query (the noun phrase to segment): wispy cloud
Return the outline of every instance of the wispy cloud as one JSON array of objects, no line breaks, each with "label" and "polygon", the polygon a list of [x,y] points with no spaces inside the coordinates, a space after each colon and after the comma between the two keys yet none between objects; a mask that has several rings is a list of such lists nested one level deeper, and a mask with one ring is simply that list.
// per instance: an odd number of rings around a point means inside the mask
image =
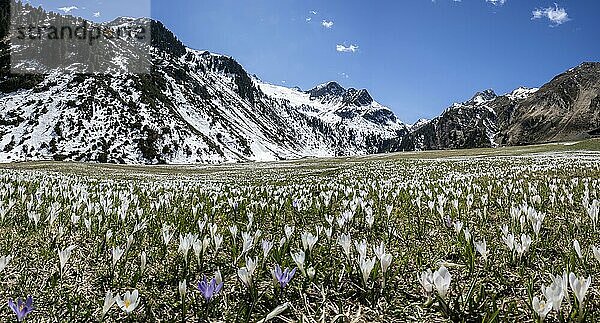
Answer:
[{"label": "wispy cloud", "polygon": [[322,24],[322,26],[328,29],[332,28],[334,24],[334,22],[332,21],[323,20],[321,24]]},{"label": "wispy cloud", "polygon": [[[318,12],[314,10],[310,10],[312,11],[309,11],[309,14],[314,16],[315,15],[319,14],[318,13]],[[311,22],[313,18],[309,16],[310,17],[308,17],[304,20],[308,23],[310,23]]]},{"label": "wispy cloud", "polygon": [[99,12],[94,12],[93,15],[93,17],[100,17],[101,15],[101,13]]},{"label": "wispy cloud", "polygon": [[66,13],[69,13],[74,10],[76,10],[79,8],[76,6],[71,6],[67,7],[62,7],[57,9]]},{"label": "wispy cloud", "polygon": [[486,2],[494,5],[495,6],[501,6],[505,4],[507,0],[486,0]]},{"label": "wispy cloud", "polygon": [[557,4],[555,4],[555,7],[542,8],[538,8],[532,11],[532,20],[541,19],[545,18],[549,20],[553,23],[550,27],[555,27],[560,25],[571,20],[568,15],[567,11],[563,8],[559,8]]},{"label": "wispy cloud", "polygon": [[357,45],[351,44],[350,46],[346,46],[341,44],[338,44],[336,47],[336,51],[346,53],[353,53],[357,52],[359,48]]}]

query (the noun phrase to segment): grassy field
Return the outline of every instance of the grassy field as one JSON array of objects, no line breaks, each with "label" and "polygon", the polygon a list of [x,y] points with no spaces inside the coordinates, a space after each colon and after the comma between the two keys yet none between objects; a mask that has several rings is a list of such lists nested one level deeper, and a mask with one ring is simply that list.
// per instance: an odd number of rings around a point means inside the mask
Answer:
[{"label": "grassy field", "polygon": [[[39,162],[0,165],[0,278],[0,300],[32,297],[31,313],[26,305],[15,310],[32,322],[197,321],[369,322],[508,321],[592,322],[600,320],[600,239],[598,233],[600,170],[600,141],[589,141],[493,149],[402,153],[354,158],[339,158],[213,166],[133,166]],[[7,306],[0,310],[0,321],[16,320],[17,315]],[[288,272],[275,274],[277,265]],[[135,291],[139,299],[124,294]]]}]

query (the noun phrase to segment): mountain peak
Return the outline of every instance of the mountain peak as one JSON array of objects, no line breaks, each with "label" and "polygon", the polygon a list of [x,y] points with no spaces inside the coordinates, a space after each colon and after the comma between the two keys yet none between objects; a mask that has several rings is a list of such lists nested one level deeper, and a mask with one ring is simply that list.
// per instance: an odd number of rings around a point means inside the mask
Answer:
[{"label": "mountain peak", "polygon": [[341,85],[334,81],[332,81],[319,85],[312,89],[307,92],[311,98],[319,98],[327,96],[339,96],[343,95],[346,91]]},{"label": "mountain peak", "polygon": [[478,92],[468,101],[465,103],[470,104],[479,104],[495,99],[497,96],[495,92],[491,89],[486,89],[486,90]]},{"label": "mountain peak", "polygon": [[353,88],[349,88],[344,95],[344,103],[353,105],[358,106],[366,106],[374,102],[374,100],[366,89],[358,90]]},{"label": "mountain peak", "polygon": [[538,91],[540,89],[536,88],[532,88],[522,86],[509,93],[505,95],[512,100],[523,100],[527,98],[532,94]]}]

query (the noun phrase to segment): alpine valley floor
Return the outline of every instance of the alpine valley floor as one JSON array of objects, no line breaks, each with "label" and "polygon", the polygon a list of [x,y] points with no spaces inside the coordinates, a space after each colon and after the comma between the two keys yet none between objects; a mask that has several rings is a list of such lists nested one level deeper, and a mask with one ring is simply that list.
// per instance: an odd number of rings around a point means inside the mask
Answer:
[{"label": "alpine valley floor", "polygon": [[[131,166],[81,163],[31,162],[0,165],[0,268],[0,300],[32,297],[26,319],[37,322],[94,321],[241,321],[414,322],[463,321],[600,321],[600,243],[598,225],[600,178],[600,141],[587,141],[506,148],[402,153],[351,158],[312,159],[267,163],[226,164],[218,166]],[[14,313],[7,306],[0,310],[0,321],[14,320]]]}]

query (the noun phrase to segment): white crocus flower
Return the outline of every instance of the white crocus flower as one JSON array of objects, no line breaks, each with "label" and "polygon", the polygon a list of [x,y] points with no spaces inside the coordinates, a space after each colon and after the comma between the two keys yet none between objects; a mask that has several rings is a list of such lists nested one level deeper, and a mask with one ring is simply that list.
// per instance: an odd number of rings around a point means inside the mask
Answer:
[{"label": "white crocus flower", "polygon": [[71,245],[65,249],[61,251],[62,250],[58,250],[59,259],[60,263],[60,267],[61,275],[64,274],[64,270],[68,261],[71,256],[72,251],[77,247],[73,245]]},{"label": "white crocus flower", "polygon": [[503,237],[503,240],[506,245],[511,252],[515,250],[516,245],[515,243],[515,239],[514,235],[509,233]]},{"label": "white crocus flower", "polygon": [[178,250],[184,257],[186,264],[189,251],[193,246],[193,245],[197,243],[197,235],[189,233],[186,236],[180,235],[180,242]]},{"label": "white crocus flower", "polygon": [[210,245],[211,241],[210,237],[207,236],[206,235],[202,241],[202,253],[205,253]]},{"label": "white crocus flower", "polygon": [[553,304],[539,299],[536,295],[532,302],[532,306],[534,310],[540,317],[542,321],[545,320],[546,317],[551,310],[552,310]]},{"label": "white crocus flower", "polygon": [[247,258],[246,261],[246,268],[247,268],[250,275],[251,276],[253,276],[254,272],[258,265],[258,260],[257,258],[251,259],[253,258]]},{"label": "white crocus flower", "polygon": [[11,255],[6,255],[8,256],[1,256],[0,259],[0,272],[2,272],[7,266],[13,258]]},{"label": "white crocus flower", "polygon": [[366,240],[362,240],[359,244],[359,242],[355,242],[355,247],[357,251],[359,254],[359,259],[363,259],[366,258],[367,248],[367,244]]},{"label": "white crocus flower", "polygon": [[485,263],[486,260],[487,262],[488,253],[489,255],[489,250],[487,249],[487,245],[485,239],[483,241],[477,242],[474,244],[477,251],[478,252],[479,252],[482,257]]},{"label": "white crocus flower", "polygon": [[442,265],[439,270],[435,271],[433,274],[433,280],[434,286],[436,290],[442,299],[446,298],[451,282],[451,275],[445,266]]},{"label": "white crocus flower", "polygon": [[187,290],[187,282],[185,279],[181,282],[179,282],[178,287],[178,291],[181,298],[181,299],[185,299],[186,294]]},{"label": "white crocus flower", "polygon": [[380,259],[380,261],[382,269],[383,274],[385,274],[391,264],[392,260],[392,254],[383,254]]},{"label": "white crocus flower", "polygon": [[[562,276],[558,275],[554,278],[556,282],[561,284],[563,292],[569,303],[570,303],[569,292],[568,293],[569,285],[569,276],[567,272],[565,271],[564,270]],[[560,277],[560,282],[559,280]]]},{"label": "white crocus flower", "polygon": [[86,218],[85,220],[84,218],[84,225],[86,228],[89,234],[91,234],[91,227],[92,223],[91,219]]},{"label": "white crocus flower", "polygon": [[273,244],[271,241],[267,240],[263,240],[262,243],[263,256],[263,260],[267,261],[266,260],[273,246]]},{"label": "white crocus flower", "polygon": [[463,223],[460,221],[455,221],[453,225],[456,233],[459,234],[461,231],[463,227]]},{"label": "white crocus flower", "polygon": [[294,231],[294,227],[292,226],[287,226],[287,224],[284,228],[285,234],[287,239],[290,240],[291,237]]},{"label": "white crocus flower", "polygon": [[306,276],[306,273],[304,267],[305,258],[305,254],[304,251],[301,250],[296,253],[291,254],[292,258],[302,273],[302,274]]},{"label": "white crocus flower", "polygon": [[102,309],[102,316],[105,316],[115,303],[117,298],[113,296],[113,294],[111,291],[107,291]]},{"label": "white crocus flower", "polygon": [[257,266],[257,260],[255,259],[250,258],[246,258],[246,266],[239,269],[238,270],[238,276],[244,285],[248,288],[252,286],[252,282],[253,282],[252,278],[255,270]]},{"label": "white crocus flower", "polygon": [[126,246],[125,250],[128,251],[129,251],[130,248],[134,241],[134,237],[133,234],[132,234],[127,237]]},{"label": "white crocus flower", "polygon": [[162,236],[165,246],[169,246],[168,245],[171,240],[173,236],[173,232],[171,232],[169,227],[167,224],[163,224],[161,231]]},{"label": "white crocus flower", "polygon": [[311,232],[306,232],[301,234],[301,238],[304,250],[305,251],[313,252],[312,251],[313,249],[318,240],[318,236],[314,236]]},{"label": "white crocus flower", "polygon": [[245,254],[251,250],[253,246],[254,242],[254,236],[247,232],[242,232],[242,255]]},{"label": "white crocus flower", "polygon": [[579,303],[580,309],[582,311],[584,306],[584,302],[588,289],[591,284],[591,276],[586,279],[584,277],[578,278],[572,271],[569,275],[569,280],[570,286],[573,292]]},{"label": "white crocus flower", "polygon": [[350,234],[341,234],[339,238],[338,239],[338,243],[342,248],[347,258],[350,259],[351,257],[351,238]]},{"label": "white crocus flower", "polygon": [[593,246],[592,247],[592,251],[595,258],[599,263],[600,261],[600,248]]},{"label": "white crocus flower", "polygon": [[251,276],[248,271],[246,267],[241,267],[243,268],[239,268],[237,272],[238,276],[242,282],[246,287],[250,287],[252,284],[252,280]]},{"label": "white crocus flower", "polygon": [[432,272],[429,268],[427,271],[423,271],[418,277],[419,282],[423,288],[425,292],[429,295],[432,293],[434,287],[433,278],[433,274]]},{"label": "white crocus flower", "polygon": [[381,261],[382,256],[385,254],[385,246],[383,242],[384,241],[382,241],[379,246],[373,246],[373,251],[377,258]]},{"label": "white crocus flower", "polygon": [[552,283],[549,287],[543,286],[542,291],[548,302],[552,302],[552,308],[558,312],[560,312],[561,305],[565,295],[565,291],[563,290],[562,281],[562,276],[559,275],[554,278]]},{"label": "white crocus flower", "polygon": [[215,276],[216,284],[219,285],[222,281],[222,276],[220,270],[216,270],[218,271],[215,271],[214,278]]},{"label": "white crocus flower", "polygon": [[146,267],[147,261],[147,256],[146,251],[142,251],[140,255],[140,272],[143,273],[144,273]]},{"label": "white crocus flower", "polygon": [[220,248],[222,244],[223,240],[223,236],[220,234],[215,234],[213,238],[214,243],[215,247],[215,252],[217,252]]},{"label": "white crocus flower", "polygon": [[364,284],[367,285],[370,275],[374,267],[376,262],[376,258],[374,256],[373,258],[369,260],[365,258],[361,257],[359,260],[359,266],[361,271]]},{"label": "white crocus flower", "polygon": [[218,230],[218,228],[217,224],[212,224],[211,222],[208,226],[210,234],[210,235],[213,239]]},{"label": "white crocus flower", "polygon": [[580,259],[583,258],[581,251],[581,248],[579,243],[578,240],[574,240],[573,243],[573,247],[577,255]]},{"label": "white crocus flower", "polygon": [[467,243],[470,243],[471,241],[471,236],[470,231],[469,229],[465,227],[463,230],[464,236],[465,239]]},{"label": "white crocus flower", "polygon": [[200,264],[200,257],[202,253],[203,249],[203,245],[201,241],[199,240],[195,240],[192,245],[192,248],[194,252],[194,254],[198,263],[199,266]]},{"label": "white crocus flower", "polygon": [[507,226],[506,224],[502,226],[501,229],[502,234],[504,237],[508,236],[509,232],[508,224]]},{"label": "white crocus flower", "polygon": [[117,246],[118,247],[114,247],[111,249],[112,259],[112,264],[113,268],[114,268],[123,255],[125,251],[125,250]]},{"label": "white crocus flower", "polygon": [[372,213],[369,213],[365,215],[365,220],[370,229],[372,227],[374,223],[375,219]]},{"label": "white crocus flower", "polygon": [[235,226],[231,226],[230,225],[229,230],[233,239],[235,240],[237,236],[238,230],[238,229],[237,225],[233,225]]},{"label": "white crocus flower", "polygon": [[132,292],[127,291],[124,295],[122,300],[120,296],[117,296],[116,301],[116,302],[121,309],[128,314],[132,312],[136,309],[139,304],[140,299],[138,290],[137,289]]},{"label": "white crocus flower", "polygon": [[531,237],[525,234],[522,234],[521,237],[521,244],[524,252],[528,252],[532,242],[532,241]]}]

